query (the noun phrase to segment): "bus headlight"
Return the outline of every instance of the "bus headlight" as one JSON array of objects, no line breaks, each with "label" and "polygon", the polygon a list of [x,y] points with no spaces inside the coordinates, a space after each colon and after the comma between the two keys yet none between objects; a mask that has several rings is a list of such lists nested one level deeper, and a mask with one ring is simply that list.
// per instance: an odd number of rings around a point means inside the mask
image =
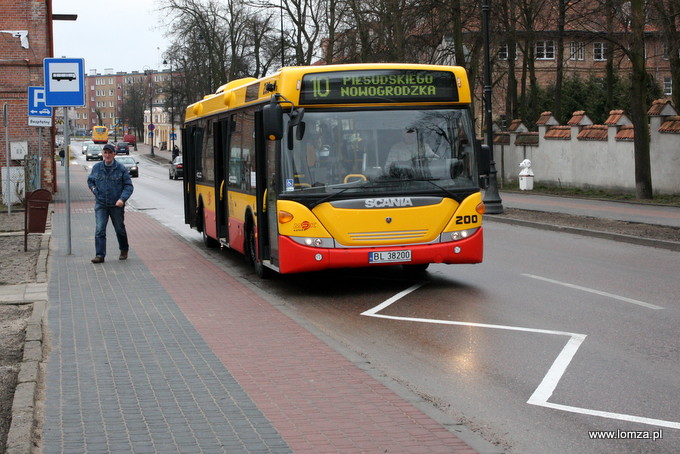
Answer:
[{"label": "bus headlight", "polygon": [[459,241],[468,238],[474,234],[479,228],[473,228],[470,229],[455,231],[442,234],[442,242]]},{"label": "bus headlight", "polygon": [[322,248],[334,248],[335,246],[334,240],[332,238],[296,237],[289,237],[294,241],[300,244],[311,247]]},{"label": "bus headlight", "polygon": [[319,247],[321,246],[323,242],[322,239],[318,238],[305,238],[304,241],[306,245],[310,246]]}]

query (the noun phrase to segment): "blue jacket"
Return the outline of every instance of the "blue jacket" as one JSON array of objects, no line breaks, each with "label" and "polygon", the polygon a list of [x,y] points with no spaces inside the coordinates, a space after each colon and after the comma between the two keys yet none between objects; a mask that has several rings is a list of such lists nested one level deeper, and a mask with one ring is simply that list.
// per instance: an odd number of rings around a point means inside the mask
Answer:
[{"label": "blue jacket", "polygon": [[125,203],[133,192],[133,184],[129,172],[124,165],[114,160],[110,168],[107,170],[103,161],[96,163],[93,167],[87,181],[89,188],[95,195],[96,203],[105,206],[115,206],[116,201],[120,199]]}]

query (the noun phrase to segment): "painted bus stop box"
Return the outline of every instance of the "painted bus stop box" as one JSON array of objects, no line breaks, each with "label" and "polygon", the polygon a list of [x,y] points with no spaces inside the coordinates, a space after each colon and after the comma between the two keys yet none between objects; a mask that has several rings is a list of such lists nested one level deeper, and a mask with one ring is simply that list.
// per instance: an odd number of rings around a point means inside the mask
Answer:
[{"label": "painted bus stop box", "polygon": [[29,193],[27,197],[25,215],[25,232],[24,251],[27,250],[27,238],[28,233],[44,233],[46,228],[46,224],[49,207],[52,197],[50,191],[43,189],[39,189]]}]

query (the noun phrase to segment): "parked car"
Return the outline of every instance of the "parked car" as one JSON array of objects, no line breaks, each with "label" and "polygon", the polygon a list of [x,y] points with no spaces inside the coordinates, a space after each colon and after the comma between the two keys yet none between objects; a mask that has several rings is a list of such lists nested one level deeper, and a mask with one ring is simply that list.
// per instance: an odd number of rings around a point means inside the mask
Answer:
[{"label": "parked car", "polygon": [[129,155],[129,149],[128,142],[118,142],[115,147],[116,153],[117,154],[124,154]]},{"label": "parked car", "polygon": [[183,178],[183,165],[182,156],[178,156],[170,163],[169,174],[169,178],[176,180],[179,178]]},{"label": "parked car", "polygon": [[123,138],[123,141],[127,142],[130,146],[135,146],[136,142],[136,138],[135,135],[131,134],[125,134]]},{"label": "parked car", "polygon": [[128,170],[132,178],[133,177],[138,177],[139,175],[138,163],[133,157],[127,156],[115,156],[116,161],[121,162]]},{"label": "parked car", "polygon": [[103,145],[96,144],[92,143],[92,144],[87,146],[86,157],[86,161],[93,160],[102,160],[103,158],[102,153],[103,149]]},{"label": "parked car", "polygon": [[86,154],[87,150],[89,146],[94,145],[94,142],[91,140],[87,140],[82,142],[82,154]]}]

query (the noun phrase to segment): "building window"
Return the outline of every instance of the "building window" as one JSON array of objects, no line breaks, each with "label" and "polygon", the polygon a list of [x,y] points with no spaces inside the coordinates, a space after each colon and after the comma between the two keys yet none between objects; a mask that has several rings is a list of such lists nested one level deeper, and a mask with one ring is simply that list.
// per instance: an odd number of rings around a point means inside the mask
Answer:
[{"label": "building window", "polygon": [[[498,57],[501,60],[508,60],[509,56],[509,48],[508,43],[504,44],[499,48]],[[517,60],[518,59],[519,51],[517,43],[515,45],[515,60]]]},{"label": "building window", "polygon": [[665,75],[663,84],[664,86],[664,95],[669,96],[673,95],[672,77],[666,76]]},{"label": "building window", "polygon": [[555,57],[555,50],[554,41],[550,40],[545,40],[543,41],[537,41],[535,46],[536,52],[536,60],[553,60]]},{"label": "building window", "polygon": [[593,45],[593,61],[607,61],[607,42],[594,42]]},{"label": "building window", "polygon": [[581,61],[585,60],[585,46],[583,42],[579,42],[572,41],[570,44],[570,53],[569,60],[576,60]]}]

